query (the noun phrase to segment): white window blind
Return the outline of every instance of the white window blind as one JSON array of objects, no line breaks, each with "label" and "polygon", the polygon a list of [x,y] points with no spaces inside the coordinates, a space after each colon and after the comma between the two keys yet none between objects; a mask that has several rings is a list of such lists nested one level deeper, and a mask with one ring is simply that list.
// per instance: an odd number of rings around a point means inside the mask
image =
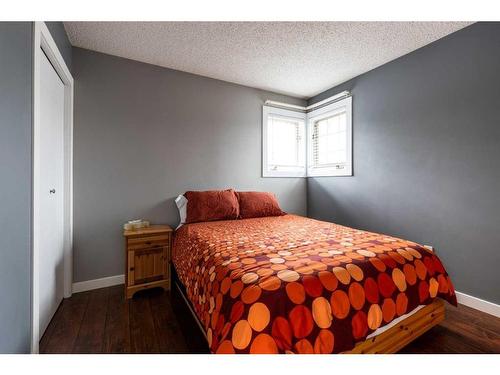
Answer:
[{"label": "white window blind", "polygon": [[305,116],[303,113],[269,107],[264,107],[264,122],[263,175],[270,177],[297,177],[305,176],[306,167],[305,158]]}]

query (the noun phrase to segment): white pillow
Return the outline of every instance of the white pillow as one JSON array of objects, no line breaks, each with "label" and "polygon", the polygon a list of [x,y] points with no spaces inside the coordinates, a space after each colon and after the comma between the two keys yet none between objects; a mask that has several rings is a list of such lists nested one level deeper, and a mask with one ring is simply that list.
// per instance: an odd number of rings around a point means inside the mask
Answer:
[{"label": "white pillow", "polygon": [[179,195],[175,200],[175,202],[179,211],[180,219],[180,223],[177,227],[176,230],[180,228],[186,221],[187,210],[187,206],[188,200],[183,195]]}]

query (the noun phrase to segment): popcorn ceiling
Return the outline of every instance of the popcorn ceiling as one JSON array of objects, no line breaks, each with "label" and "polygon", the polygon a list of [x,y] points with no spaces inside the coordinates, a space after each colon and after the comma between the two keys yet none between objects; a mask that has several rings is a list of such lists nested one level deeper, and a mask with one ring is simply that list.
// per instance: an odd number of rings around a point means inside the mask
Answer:
[{"label": "popcorn ceiling", "polygon": [[470,22],[64,22],[72,46],[83,48],[195,74],[302,98],[308,98],[441,38],[470,24]]}]

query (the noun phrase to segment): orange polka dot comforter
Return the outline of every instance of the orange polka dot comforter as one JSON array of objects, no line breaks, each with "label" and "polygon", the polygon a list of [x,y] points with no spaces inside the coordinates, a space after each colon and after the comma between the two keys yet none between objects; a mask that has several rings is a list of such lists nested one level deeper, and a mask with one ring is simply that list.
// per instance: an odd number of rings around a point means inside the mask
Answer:
[{"label": "orange polka dot comforter", "polygon": [[365,340],[370,333],[420,305],[430,304],[438,296],[456,305],[456,298],[451,280],[438,257],[427,249],[413,242],[293,215],[286,216],[200,223],[184,225],[176,232],[173,249],[173,263],[194,310],[205,329],[210,350],[214,353],[336,353],[352,349],[356,342]]}]

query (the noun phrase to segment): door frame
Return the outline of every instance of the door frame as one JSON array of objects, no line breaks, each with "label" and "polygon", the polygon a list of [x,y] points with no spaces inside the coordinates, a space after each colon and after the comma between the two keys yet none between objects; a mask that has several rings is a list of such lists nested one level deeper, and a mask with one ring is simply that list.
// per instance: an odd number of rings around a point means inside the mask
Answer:
[{"label": "door frame", "polygon": [[41,133],[40,116],[40,68],[42,53],[45,54],[64,84],[64,183],[63,199],[64,211],[63,217],[64,233],[64,252],[63,257],[64,279],[64,298],[70,297],[72,293],[73,253],[73,95],[74,83],[73,78],[53,38],[44,22],[33,22],[33,126],[32,131],[33,141],[32,145],[33,157],[32,182],[32,235],[31,268],[31,353],[39,353],[39,329],[39,267],[40,245],[40,222],[41,218],[40,205],[40,193],[39,189],[40,179],[40,137]]}]

